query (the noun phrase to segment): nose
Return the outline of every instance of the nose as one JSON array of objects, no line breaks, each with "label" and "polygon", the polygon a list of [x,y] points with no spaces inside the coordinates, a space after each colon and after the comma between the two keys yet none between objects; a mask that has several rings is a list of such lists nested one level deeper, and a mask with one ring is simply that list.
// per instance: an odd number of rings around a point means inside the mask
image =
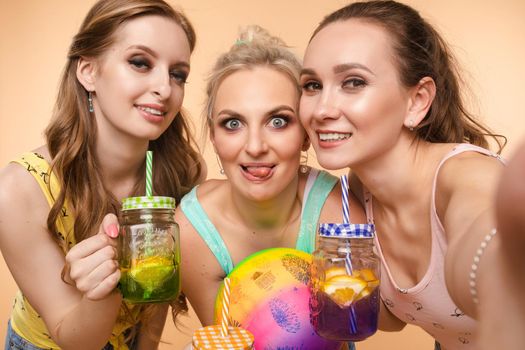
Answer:
[{"label": "nose", "polygon": [[245,149],[248,154],[254,158],[260,156],[268,151],[268,145],[265,138],[264,134],[264,130],[256,129],[254,128],[248,133],[246,143]]},{"label": "nose", "polygon": [[159,69],[153,74],[152,92],[156,96],[161,100],[166,100],[171,96],[172,90],[169,72]]},{"label": "nose", "polygon": [[323,89],[316,102],[313,111],[313,117],[318,120],[336,119],[341,115],[340,110],[338,106],[336,94],[329,89]]}]

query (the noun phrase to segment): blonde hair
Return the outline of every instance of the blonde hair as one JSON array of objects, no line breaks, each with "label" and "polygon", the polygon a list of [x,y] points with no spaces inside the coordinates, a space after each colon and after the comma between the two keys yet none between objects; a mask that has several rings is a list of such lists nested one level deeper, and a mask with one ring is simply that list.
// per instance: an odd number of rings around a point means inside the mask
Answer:
[{"label": "blonde hair", "polygon": [[299,82],[301,63],[294,53],[292,52],[282,39],[271,35],[266,29],[256,25],[250,25],[241,30],[237,39],[227,52],[223,54],[217,59],[215,64],[207,79],[206,97],[205,106],[203,114],[205,120],[203,124],[206,131],[210,126],[211,119],[216,96],[219,86],[226,77],[239,70],[251,69],[260,66],[264,66],[272,68],[288,76],[295,85],[299,94],[301,93]]}]

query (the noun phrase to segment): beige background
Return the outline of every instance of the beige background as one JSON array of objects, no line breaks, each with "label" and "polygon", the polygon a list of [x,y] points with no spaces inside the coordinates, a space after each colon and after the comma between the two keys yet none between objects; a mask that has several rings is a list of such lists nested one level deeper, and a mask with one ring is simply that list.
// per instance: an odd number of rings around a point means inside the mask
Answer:
[{"label": "beige background", "polygon": [[[56,93],[58,81],[70,40],[94,0],[20,0],[16,1],[0,0],[0,167],[24,151],[33,149],[43,143],[42,132],[49,120]],[[466,77],[476,98],[475,111],[495,130],[508,136],[509,144],[503,155],[509,155],[525,132],[525,90],[522,85],[525,80],[525,47],[522,42],[525,35],[525,2],[521,0],[461,0],[411,0],[406,2],[414,6],[440,30],[452,45],[462,65],[468,73]],[[191,112],[200,135],[200,114],[203,98],[203,78],[217,55],[233,43],[239,26],[254,23],[260,24],[287,41],[300,56],[312,31],[323,16],[348,2],[339,0],[180,0],[176,3],[183,8],[195,26],[198,34],[198,44],[192,60],[192,68],[185,103],[186,108]],[[415,350],[432,348],[432,339],[417,328],[409,327],[404,332],[393,334],[381,333],[359,346],[359,350],[382,349],[396,349]],[[9,316],[12,300],[16,287],[2,259],[0,265],[0,340],[5,336],[5,324]],[[189,317],[182,318],[183,325],[179,332],[169,321],[162,338],[170,344],[162,344],[161,349],[181,349],[188,340],[192,330],[200,325],[191,312]],[[209,165],[209,177],[219,177],[214,157],[207,146],[204,153]]]}]

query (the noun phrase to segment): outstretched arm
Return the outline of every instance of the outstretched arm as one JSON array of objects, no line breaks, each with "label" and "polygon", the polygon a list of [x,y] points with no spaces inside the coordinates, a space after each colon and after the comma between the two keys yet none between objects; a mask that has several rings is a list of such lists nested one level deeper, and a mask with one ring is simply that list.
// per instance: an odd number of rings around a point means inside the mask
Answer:
[{"label": "outstretched arm", "polygon": [[[509,161],[508,166],[504,169],[497,188],[495,218],[499,236],[495,246],[495,266],[492,270],[485,273],[479,284],[481,301],[479,309],[482,345],[485,350],[496,348],[514,350],[523,349],[525,342],[525,302],[523,297],[525,289],[525,143],[523,143]],[[491,269],[490,265],[487,270]],[[491,279],[490,275],[494,275]]]},{"label": "outstretched arm", "polygon": [[75,285],[66,284],[61,278],[61,273],[66,261],[62,250],[46,228],[46,222],[49,211],[49,206],[33,177],[23,168],[15,164],[11,164],[0,172],[0,246],[5,260],[16,282],[24,295],[42,318],[48,329],[51,337],[62,349],[101,349],[109,338],[120,307],[121,298],[118,293],[112,292],[119,278],[111,239],[102,232],[80,243],[76,251],[83,247],[83,252],[77,256],[87,265],[84,283],[78,284],[79,288],[85,288],[86,293],[81,292]]}]

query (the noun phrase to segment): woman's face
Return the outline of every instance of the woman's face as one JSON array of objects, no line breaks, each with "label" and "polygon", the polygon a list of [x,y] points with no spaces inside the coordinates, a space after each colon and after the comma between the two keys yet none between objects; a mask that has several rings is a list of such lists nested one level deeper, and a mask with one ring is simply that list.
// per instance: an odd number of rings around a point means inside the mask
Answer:
[{"label": "woman's face", "polygon": [[115,41],[97,61],[94,78],[94,105],[99,133],[114,140],[122,138],[134,138],[144,140],[152,140],[158,138],[168,127],[181,108],[184,95],[184,85],[190,70],[190,47],[183,29],[174,21],[165,17],[152,15],[139,17],[123,23],[115,34]]},{"label": "woman's face", "polygon": [[409,106],[408,90],[401,85],[394,59],[394,51],[391,44],[392,40],[382,27],[362,20],[347,20],[333,23],[325,27],[312,39],[305,53],[301,84],[303,91],[300,103],[300,118],[311,140],[320,164],[327,169],[338,169],[350,166],[356,167],[366,162],[372,161],[385,154],[394,147],[400,137]]},{"label": "woman's face", "polygon": [[211,138],[226,175],[235,189],[246,197],[255,200],[268,200],[278,195],[297,178],[301,150],[308,147],[305,133],[298,119],[297,111],[299,95],[293,82],[285,74],[268,67],[256,67],[235,72],[228,76],[220,83],[212,111],[211,130]]}]

